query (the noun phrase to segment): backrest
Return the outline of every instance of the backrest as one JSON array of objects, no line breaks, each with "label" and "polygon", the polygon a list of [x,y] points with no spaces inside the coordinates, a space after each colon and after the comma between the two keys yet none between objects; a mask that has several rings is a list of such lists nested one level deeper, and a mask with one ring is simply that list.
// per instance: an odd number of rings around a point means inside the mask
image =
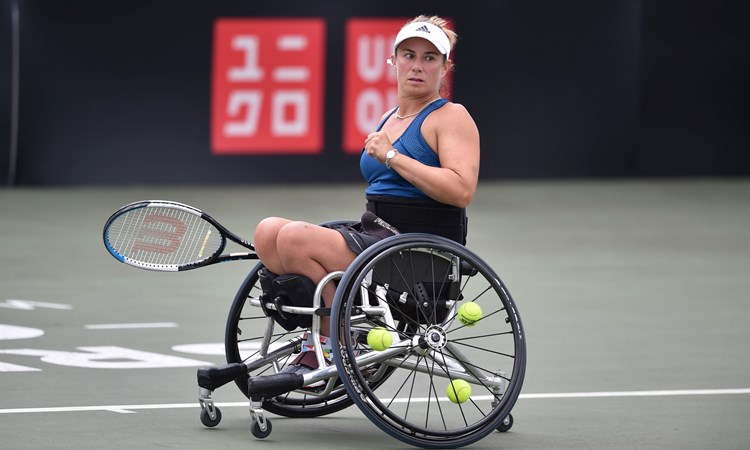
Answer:
[{"label": "backrest", "polygon": [[373,271],[373,281],[376,285],[387,286],[386,300],[390,306],[395,318],[416,320],[420,323],[431,321],[442,321],[450,308],[448,301],[457,300],[460,295],[460,264],[458,258],[432,249],[412,248],[392,254],[377,263]]}]

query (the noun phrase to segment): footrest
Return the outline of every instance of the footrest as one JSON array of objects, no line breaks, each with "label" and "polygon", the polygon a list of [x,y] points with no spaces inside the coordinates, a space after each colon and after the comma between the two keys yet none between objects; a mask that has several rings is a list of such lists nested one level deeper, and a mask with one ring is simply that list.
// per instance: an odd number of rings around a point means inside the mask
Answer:
[{"label": "footrest", "polygon": [[233,381],[247,373],[247,366],[240,363],[231,363],[226,365],[217,367],[204,367],[198,369],[197,374],[198,385],[202,388],[212,391],[228,383]]},{"label": "footrest", "polygon": [[293,373],[278,373],[270,375],[252,378],[248,382],[248,394],[251,399],[256,398],[269,398],[298,389],[302,388],[304,384],[304,376]]}]

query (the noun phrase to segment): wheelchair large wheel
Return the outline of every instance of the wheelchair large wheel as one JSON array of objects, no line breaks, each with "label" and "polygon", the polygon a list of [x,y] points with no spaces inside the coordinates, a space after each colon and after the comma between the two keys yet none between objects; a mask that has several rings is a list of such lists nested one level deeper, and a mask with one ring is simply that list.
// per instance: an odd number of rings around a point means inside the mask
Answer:
[{"label": "wheelchair large wheel", "polygon": [[[269,325],[269,320],[260,307],[249,304],[252,300],[260,298],[262,291],[259,280],[259,272],[263,265],[259,263],[247,276],[236,295],[228,316],[225,335],[225,350],[227,363],[245,363],[249,360],[258,356]],[[339,386],[325,396],[315,395],[297,391],[266,399],[263,404],[264,409],[275,414],[290,417],[313,417],[327,415],[341,410],[353,404],[343,386]],[[256,377],[275,373],[276,368],[270,363],[258,368],[239,378],[235,382],[244,395],[248,396],[247,388],[249,376]],[[270,348],[281,344],[302,334],[305,330],[299,329],[289,332],[277,325],[271,337]],[[289,354],[276,360],[277,368],[280,370],[294,358],[295,354]]]},{"label": "wheelchair large wheel", "polygon": [[[514,302],[501,280],[485,262],[466,248],[450,240],[426,234],[402,234],[383,240],[365,251],[352,263],[339,284],[332,308],[332,333],[334,341],[341,343],[332,356],[350,396],[369,419],[388,434],[408,444],[426,448],[456,448],[476,442],[500,427],[509,415],[520,393],[525,371],[526,353],[523,327]],[[382,351],[362,346],[361,340],[349,336],[367,336],[373,328],[384,328],[392,334],[392,344]],[[458,318],[459,308],[470,303],[481,307],[481,319],[466,326]],[[448,399],[454,386],[470,385],[468,400],[459,396],[455,403]],[[385,366],[392,370],[390,376],[375,389],[370,383]]]}]

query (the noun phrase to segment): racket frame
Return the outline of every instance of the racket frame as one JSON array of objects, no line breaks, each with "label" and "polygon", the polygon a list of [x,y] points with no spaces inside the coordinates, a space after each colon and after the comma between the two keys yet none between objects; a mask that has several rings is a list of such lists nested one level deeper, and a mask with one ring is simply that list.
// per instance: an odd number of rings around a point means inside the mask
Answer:
[{"label": "racket frame", "polygon": [[[255,260],[259,259],[252,244],[229,230],[209,215],[195,207],[174,201],[164,200],[143,200],[127,204],[115,211],[105,223],[103,231],[103,239],[105,247],[112,256],[119,261],[132,266],[147,270],[173,272],[189,270],[222,262],[241,260]],[[112,247],[109,238],[110,227],[117,218],[133,210],[144,208],[154,208],[163,207],[179,210],[194,215],[207,222],[219,231],[221,239],[221,244],[215,252],[205,258],[185,264],[155,264],[136,260],[121,254]],[[252,251],[250,252],[237,252],[222,254],[226,246],[227,239]]]}]

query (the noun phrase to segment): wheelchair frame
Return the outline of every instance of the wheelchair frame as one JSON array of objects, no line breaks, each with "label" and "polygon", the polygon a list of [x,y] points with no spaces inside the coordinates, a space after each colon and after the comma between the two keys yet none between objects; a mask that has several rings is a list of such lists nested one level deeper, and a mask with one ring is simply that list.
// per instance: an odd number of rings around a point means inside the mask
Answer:
[{"label": "wheelchair frame", "polygon": [[[522,323],[511,295],[496,273],[470,249],[440,236],[417,233],[394,235],[375,244],[360,254],[345,272],[331,272],[318,283],[310,307],[290,306],[268,301],[263,306],[258,278],[262,263],[254,267],[238,291],[229,313],[225,334],[226,366],[198,369],[200,417],[204,425],[214,427],[221,421],[221,411],[213,404],[212,393],[233,380],[250,401],[251,433],[261,439],[271,434],[272,426],[265,412],[290,417],[315,417],[334,413],[354,404],[377,426],[396,439],[422,448],[456,448],[476,442],[495,430],[508,431],[514,423],[511,412],[522,387],[526,363],[526,346]],[[262,309],[281,314],[312,315],[312,326],[306,331],[311,334],[319,368],[303,375],[282,372],[283,367],[301,350],[303,329],[276,333],[277,324]],[[367,331],[380,326],[391,332],[393,344],[379,352],[366,345]],[[460,304],[475,301],[485,312],[475,325],[463,325],[456,316]],[[455,379],[469,382],[473,392],[465,403],[454,403],[444,397]],[[321,318],[330,314],[332,361],[325,360],[320,338]],[[322,288],[333,281],[338,284],[331,308],[326,308],[321,299]],[[245,335],[258,321],[266,323],[264,333],[258,336]]]}]

